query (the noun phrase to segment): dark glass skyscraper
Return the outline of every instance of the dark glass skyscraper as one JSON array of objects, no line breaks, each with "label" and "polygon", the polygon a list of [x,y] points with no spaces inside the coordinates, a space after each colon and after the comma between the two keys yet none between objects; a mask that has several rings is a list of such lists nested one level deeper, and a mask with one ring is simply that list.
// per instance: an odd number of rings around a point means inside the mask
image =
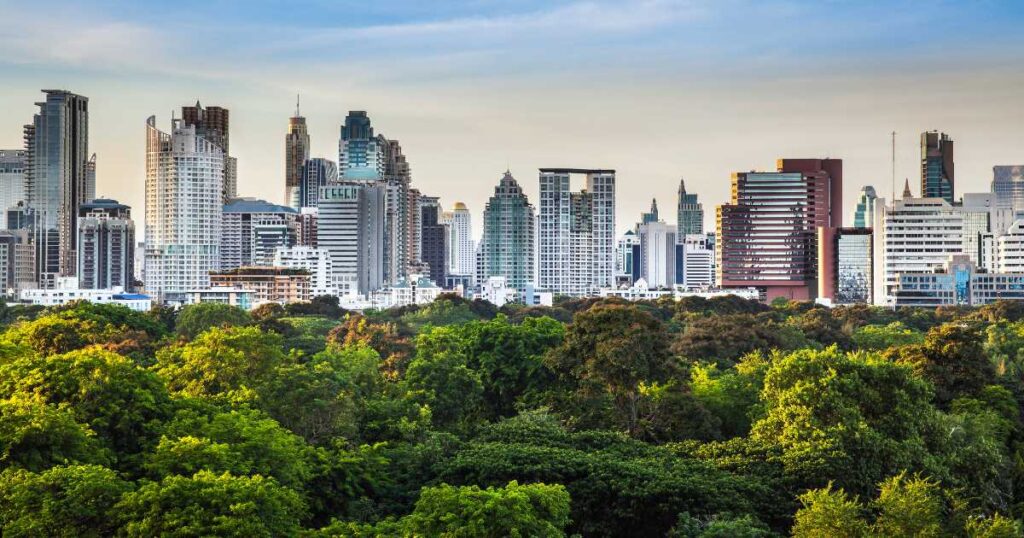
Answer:
[{"label": "dark glass skyscraper", "polygon": [[528,285],[534,284],[534,268],[535,220],[534,209],[510,172],[506,171],[485,207],[483,218],[483,234],[477,252],[477,282],[484,282],[490,277],[504,277],[508,286],[521,291]]},{"label": "dark glass skyscraper", "polygon": [[89,183],[95,180],[95,174],[90,172],[90,154],[88,150],[88,98],[62,90],[43,90],[47,101],[38,103],[39,111],[33,118],[33,124],[25,126],[26,172],[26,199],[38,220],[35,230],[35,242],[37,250],[36,265],[41,285],[48,288],[57,276],[73,276],[78,268],[76,251],[78,210],[95,187]]},{"label": "dark glass skyscraper", "polygon": [[921,189],[922,197],[929,198],[942,198],[952,205],[954,202],[954,189],[955,185],[954,172],[954,143],[946,134],[935,131],[921,133]]}]

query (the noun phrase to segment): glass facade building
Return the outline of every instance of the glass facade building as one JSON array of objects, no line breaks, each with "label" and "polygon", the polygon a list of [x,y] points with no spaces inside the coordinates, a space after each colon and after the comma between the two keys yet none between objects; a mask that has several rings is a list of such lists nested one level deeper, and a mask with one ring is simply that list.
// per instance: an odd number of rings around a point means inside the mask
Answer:
[{"label": "glass facade building", "polygon": [[1024,165],[1014,165],[1010,166],[993,166],[993,178],[991,190],[995,197],[995,201],[998,208],[1016,211],[1024,211]]},{"label": "glass facade building", "polygon": [[954,204],[954,191],[955,181],[953,152],[954,148],[953,142],[946,134],[935,131],[921,133],[921,195],[925,198],[940,198],[951,204]]},{"label": "glass facade building", "polygon": [[680,180],[678,192],[677,217],[677,228],[679,241],[682,242],[683,238],[688,235],[692,235],[703,234],[703,227],[704,213],[702,205],[698,200],[697,194],[687,193],[684,180]]},{"label": "glass facade building", "polygon": [[301,177],[295,197],[294,203],[289,204],[294,208],[309,207],[317,207],[320,188],[337,183],[338,179],[337,165],[331,160],[322,158],[307,159],[301,169]]},{"label": "glass facade building", "polygon": [[485,207],[483,217],[483,234],[477,250],[477,282],[483,283],[492,277],[504,277],[507,285],[517,290],[521,297],[526,287],[535,284],[535,259],[534,255],[535,227],[534,209],[511,173],[506,171]]}]

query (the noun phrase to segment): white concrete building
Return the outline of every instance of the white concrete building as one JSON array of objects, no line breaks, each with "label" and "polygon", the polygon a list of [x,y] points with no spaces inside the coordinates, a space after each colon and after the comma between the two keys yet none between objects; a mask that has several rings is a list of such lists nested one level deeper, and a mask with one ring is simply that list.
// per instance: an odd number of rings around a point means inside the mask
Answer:
[{"label": "white concrete building", "polygon": [[448,273],[456,275],[474,275],[476,267],[475,251],[472,233],[471,216],[465,204],[461,202],[456,202],[452,211],[447,211],[442,214],[442,224],[448,225]]},{"label": "white concrete building", "polygon": [[996,240],[996,260],[997,272],[1002,273],[1024,273],[1024,220],[1017,220],[1009,229],[1006,235],[999,236]]},{"label": "white concrete building", "polygon": [[58,306],[74,301],[82,300],[99,304],[115,304],[125,306],[135,311],[142,312],[148,312],[152,307],[152,299],[148,295],[132,293],[126,293],[123,288],[119,287],[104,289],[78,289],[78,279],[74,277],[62,277],[57,279],[55,288],[42,289],[38,288],[24,289],[20,291],[19,296],[20,301],[28,304],[46,306]]},{"label": "white concrete building", "polygon": [[404,278],[397,283],[382,291],[377,294],[386,296],[387,308],[399,307],[414,304],[419,305],[431,303],[444,291],[426,276],[421,274],[410,274],[408,278]]},{"label": "white concrete building", "polygon": [[384,287],[384,237],[385,187],[378,182],[368,181],[361,183],[354,182],[322,188],[318,208],[317,245],[330,253],[334,282],[338,287],[337,294],[342,295],[366,295]]},{"label": "white concrete building", "polygon": [[155,116],[147,119],[146,170],[146,236],[145,289],[161,303],[183,303],[187,291],[209,287],[209,272],[220,269],[220,249],[222,227],[224,155],[219,146],[196,135],[195,126],[185,126],[182,120],[173,120],[171,134],[156,129]]},{"label": "white concrete building", "polygon": [[657,221],[638,225],[638,230],[641,258],[641,277],[651,288],[671,288],[676,282],[676,226]]},{"label": "white concrete building", "polygon": [[274,251],[273,266],[294,269],[303,269],[309,272],[311,276],[311,296],[338,296],[338,288],[334,280],[332,262],[329,251],[323,248],[307,246],[294,246],[290,247],[279,247]]},{"label": "white concrete building", "polygon": [[[573,296],[594,295],[599,289],[613,285],[615,269],[615,170],[545,168],[540,170],[540,194],[538,226],[538,286],[558,294]],[[585,188],[581,191],[571,191],[570,177],[581,174],[586,176]]]},{"label": "white concrete building", "polygon": [[715,277],[714,264],[715,255],[713,243],[706,234],[688,234],[683,239],[683,267],[682,271],[683,281],[677,283],[687,289],[709,288],[713,286]]},{"label": "white concrete building", "polygon": [[508,287],[504,277],[497,276],[493,276],[480,283],[480,292],[477,296],[477,298],[485,300],[500,308],[506,304],[517,301],[518,295],[518,291],[514,288]]},{"label": "white concrete building", "polygon": [[884,304],[892,305],[900,274],[915,273],[930,273],[943,268],[951,255],[964,253],[964,220],[962,212],[941,198],[919,198],[905,197],[897,201],[884,212],[883,236],[884,252],[884,271],[882,281],[885,287]]},{"label": "white concrete building", "polygon": [[256,303],[255,295],[257,291],[234,287],[217,286],[203,289],[189,290],[185,295],[185,304],[215,303],[220,304],[226,304],[247,310],[251,310]]}]

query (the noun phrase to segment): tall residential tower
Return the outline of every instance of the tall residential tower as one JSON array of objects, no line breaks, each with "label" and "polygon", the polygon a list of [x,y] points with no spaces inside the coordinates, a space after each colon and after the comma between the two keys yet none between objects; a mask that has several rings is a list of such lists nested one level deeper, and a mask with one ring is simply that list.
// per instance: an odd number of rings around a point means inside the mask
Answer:
[{"label": "tall residential tower", "polygon": [[535,283],[534,251],[535,229],[535,217],[533,207],[510,172],[506,171],[496,187],[494,193],[485,206],[483,217],[483,234],[477,250],[477,282],[486,282],[489,277],[504,277],[508,286],[517,289],[521,295],[526,287]]},{"label": "tall residential tower", "polygon": [[318,195],[318,188],[304,198],[300,194],[304,173],[304,166],[310,158],[310,140],[307,129],[306,120],[300,113],[297,99],[295,114],[289,120],[285,143],[285,204],[297,209],[304,206],[309,206],[305,203],[311,198],[315,199]]}]

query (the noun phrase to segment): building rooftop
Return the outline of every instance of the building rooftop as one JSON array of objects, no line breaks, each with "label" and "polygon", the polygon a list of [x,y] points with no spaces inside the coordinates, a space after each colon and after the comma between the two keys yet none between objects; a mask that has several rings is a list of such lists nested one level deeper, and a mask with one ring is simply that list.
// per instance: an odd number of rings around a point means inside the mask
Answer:
[{"label": "building rooftop", "polygon": [[228,213],[285,213],[298,214],[297,210],[290,207],[274,204],[260,199],[249,197],[232,198],[223,208],[223,212]]},{"label": "building rooftop", "polygon": [[615,169],[592,169],[570,168],[540,168],[540,173],[558,173],[581,174],[615,174]]}]

